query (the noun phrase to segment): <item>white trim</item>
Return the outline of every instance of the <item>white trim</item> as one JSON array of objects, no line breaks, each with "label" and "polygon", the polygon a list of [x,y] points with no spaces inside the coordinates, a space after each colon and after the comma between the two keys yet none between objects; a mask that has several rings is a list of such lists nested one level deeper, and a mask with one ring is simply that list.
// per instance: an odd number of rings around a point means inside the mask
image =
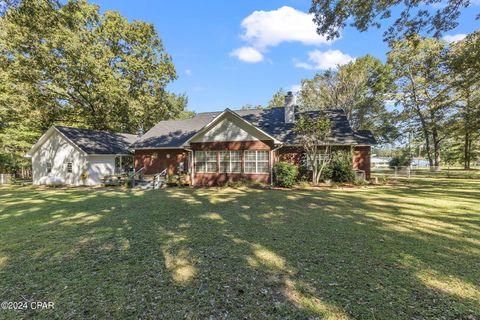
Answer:
[{"label": "white trim", "polygon": [[[248,174],[270,174],[271,168],[271,159],[270,161],[271,154],[271,150],[261,149],[249,149],[247,150],[243,150],[243,173]],[[246,162],[255,163],[255,172],[246,172]],[[259,172],[258,165],[260,163],[267,163],[268,165],[268,172]],[[255,154],[255,160],[249,160],[247,161],[245,156],[247,152],[254,152]],[[258,153],[260,152],[266,152],[268,159],[266,160],[259,160]]]},{"label": "white trim", "polygon": [[[357,144],[352,143],[350,144],[318,144],[318,146],[372,146],[374,145],[365,144],[361,144],[363,145]],[[283,144],[282,147],[302,147],[302,145],[300,144]]]},{"label": "white trim", "polygon": [[[231,173],[235,174],[242,173],[242,162],[243,164],[242,151],[240,150],[220,150],[218,151],[219,155],[219,173],[224,173],[231,174]],[[226,171],[222,171],[222,163],[227,163],[227,161],[222,161],[222,153],[228,153],[228,170]],[[231,156],[232,152],[236,153],[237,151],[240,156],[240,160],[238,160],[232,161],[232,157]],[[240,163],[240,166],[239,171],[232,171],[232,162],[235,163]]]},{"label": "white trim", "polygon": [[134,152],[136,150],[147,150],[164,149],[177,149],[188,150],[186,146],[182,146],[180,147],[149,147],[137,148],[133,148]]},{"label": "white trim", "polygon": [[239,120],[253,128],[255,130],[268,137],[276,143],[280,143],[279,141],[269,134],[255,126],[249,122],[244,119],[236,113],[228,108],[227,107],[224,111],[215,117],[201,129],[195,133],[195,134],[182,144],[183,148],[190,145],[190,141],[192,140],[199,135],[207,131],[214,125],[226,114],[231,114],[238,118]]},{"label": "white trim", "polygon": [[53,133],[55,131],[63,138],[84,155],[88,155],[88,153],[87,153],[67,137],[59,130],[54,126],[51,126],[39,139],[31,148],[28,152],[27,151],[26,157],[32,157],[36,150],[42,145],[46,142],[46,141]]},{"label": "white trim", "polygon": [[121,157],[126,156],[134,156],[134,154],[86,154],[89,156],[123,156]]}]

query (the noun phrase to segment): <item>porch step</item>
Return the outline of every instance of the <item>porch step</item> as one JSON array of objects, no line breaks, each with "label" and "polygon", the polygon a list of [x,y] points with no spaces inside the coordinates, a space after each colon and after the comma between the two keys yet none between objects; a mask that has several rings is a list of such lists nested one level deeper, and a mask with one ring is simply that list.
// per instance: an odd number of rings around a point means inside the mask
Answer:
[{"label": "porch step", "polygon": [[134,189],[149,190],[160,189],[166,187],[166,182],[164,179],[160,179],[160,181],[156,182],[153,180],[136,180]]}]

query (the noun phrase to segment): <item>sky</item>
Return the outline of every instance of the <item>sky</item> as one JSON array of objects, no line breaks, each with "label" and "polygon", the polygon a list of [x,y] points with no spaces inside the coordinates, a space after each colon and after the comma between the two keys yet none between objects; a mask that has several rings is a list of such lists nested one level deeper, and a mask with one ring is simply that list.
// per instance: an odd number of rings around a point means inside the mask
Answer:
[{"label": "sky", "polygon": [[[308,12],[311,1],[300,0],[280,1],[271,1],[239,0],[235,1],[215,0],[208,1],[188,0],[181,1],[125,0],[95,0],[102,11],[115,9],[130,20],[141,20],[154,24],[167,52],[171,55],[179,78],[168,86],[168,90],[177,93],[185,93],[189,99],[188,109],[196,112],[217,111],[227,108],[238,109],[245,105],[266,105],[274,93],[281,88],[296,91],[302,79],[313,77],[315,73],[368,54],[385,61],[389,46],[382,40],[385,26],[381,29],[371,29],[362,34],[350,26],[342,30],[341,38],[332,42],[316,34],[315,27]],[[480,12],[480,0],[473,0],[473,5],[464,11],[461,17],[459,26],[445,35],[445,41],[455,41],[479,28],[480,22],[474,18]]]}]

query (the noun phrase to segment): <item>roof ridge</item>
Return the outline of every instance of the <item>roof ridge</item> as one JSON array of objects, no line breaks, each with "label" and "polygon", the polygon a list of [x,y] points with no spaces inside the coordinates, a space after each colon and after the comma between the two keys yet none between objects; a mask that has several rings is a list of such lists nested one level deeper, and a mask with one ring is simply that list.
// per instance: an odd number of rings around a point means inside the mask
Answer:
[{"label": "roof ridge", "polygon": [[104,130],[100,130],[84,128],[73,127],[67,126],[55,125],[52,127],[59,128],[74,129],[78,130],[82,130],[87,131],[104,133],[115,134],[130,135],[135,136],[136,134],[120,132],[110,131]]}]

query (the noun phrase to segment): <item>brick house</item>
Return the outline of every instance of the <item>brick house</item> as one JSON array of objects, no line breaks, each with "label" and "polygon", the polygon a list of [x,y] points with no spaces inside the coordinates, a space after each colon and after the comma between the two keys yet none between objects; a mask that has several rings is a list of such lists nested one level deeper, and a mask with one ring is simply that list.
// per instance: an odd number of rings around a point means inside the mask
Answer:
[{"label": "brick house", "polygon": [[[290,92],[286,97],[284,107],[265,109],[210,112],[200,113],[190,119],[161,121],[142,136],[65,127],[51,127],[29,151],[28,156],[32,157],[32,169],[34,184],[42,184],[44,180],[54,178],[70,185],[92,185],[101,184],[105,176],[124,172],[124,168],[131,167],[132,153],[135,172],[140,170],[147,175],[154,175],[165,171],[169,174],[183,173],[188,175],[191,185],[214,185],[236,180],[245,179],[268,183],[273,183],[272,168],[277,161],[285,161],[299,165],[304,153],[293,130],[296,119],[299,115],[293,102],[293,96]],[[353,131],[343,110],[326,110],[325,115],[331,119],[332,127],[332,136],[324,143],[340,148],[352,149],[353,165],[355,169],[364,171],[366,179],[370,179],[370,147],[377,142],[369,130]],[[318,110],[305,113],[312,117],[319,117]],[[87,180],[81,180],[81,176],[88,176]]]},{"label": "brick house", "polygon": [[[144,168],[145,174],[156,174],[166,169],[168,174],[187,173],[193,185],[214,185],[241,179],[245,179],[268,183],[273,181],[272,168],[277,161],[288,161],[296,164],[300,163],[303,151],[293,130],[295,119],[299,114],[293,102],[293,96],[289,93],[284,107],[268,109],[242,110],[233,111],[229,109],[219,112],[210,112],[200,113],[190,119],[161,121],[138,139],[133,145],[135,171]],[[325,143],[338,147],[351,148],[354,169],[364,171],[366,179],[370,179],[370,162],[371,146],[376,143],[372,133],[367,130],[353,131],[343,110],[334,109],[325,111],[332,124],[332,137]],[[307,112],[312,117],[318,116],[319,112]]]}]

